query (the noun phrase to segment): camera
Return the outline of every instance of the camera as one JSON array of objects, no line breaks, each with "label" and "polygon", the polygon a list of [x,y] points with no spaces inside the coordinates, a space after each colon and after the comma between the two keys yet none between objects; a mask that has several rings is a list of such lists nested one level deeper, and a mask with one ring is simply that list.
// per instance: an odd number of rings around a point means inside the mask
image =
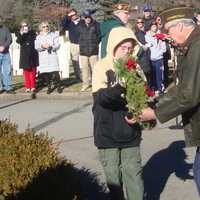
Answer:
[{"label": "camera", "polygon": [[47,51],[50,55],[52,52],[52,47],[49,47],[47,50]]}]

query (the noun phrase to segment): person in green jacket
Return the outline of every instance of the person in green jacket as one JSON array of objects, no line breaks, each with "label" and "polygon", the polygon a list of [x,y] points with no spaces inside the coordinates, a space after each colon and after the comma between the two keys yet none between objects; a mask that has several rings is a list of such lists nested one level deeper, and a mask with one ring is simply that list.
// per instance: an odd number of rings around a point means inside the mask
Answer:
[{"label": "person in green jacket", "polygon": [[148,108],[144,109],[140,117],[142,121],[145,121],[156,118],[162,123],[166,122],[182,114],[182,119],[185,136],[185,141],[187,146],[192,146],[197,147],[196,155],[193,167],[194,173],[194,179],[196,183],[199,193],[200,194],[200,125],[200,28],[196,25],[192,19],[193,15],[193,9],[189,7],[178,7],[163,11],[160,15],[162,19],[165,28],[169,35],[175,42],[178,46],[181,53],[177,67],[178,71],[178,83],[173,87],[167,91],[167,93],[160,97],[155,110]]},{"label": "person in green jacket", "polygon": [[109,34],[112,29],[113,28],[121,26],[126,26],[127,22],[128,23],[130,16],[130,8],[129,4],[125,3],[118,3],[113,6],[113,10],[114,9],[112,18],[108,19],[104,21],[100,24],[101,38],[101,58],[105,57],[106,55],[106,51],[108,38]]}]

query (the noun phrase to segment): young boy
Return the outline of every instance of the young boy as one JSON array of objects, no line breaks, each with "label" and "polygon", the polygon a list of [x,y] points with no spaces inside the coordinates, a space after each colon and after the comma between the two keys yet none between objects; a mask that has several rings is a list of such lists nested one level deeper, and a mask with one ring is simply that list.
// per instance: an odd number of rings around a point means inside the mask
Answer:
[{"label": "young boy", "polygon": [[[128,200],[143,200],[143,183],[141,175],[142,171],[140,151],[141,131],[137,124],[132,120],[127,119],[126,115],[127,113],[126,101],[121,96],[126,90],[117,82],[113,64],[115,60],[126,56],[131,53],[134,47],[137,43],[133,32],[128,28],[122,27],[112,28],[109,36],[107,48],[107,55],[96,64],[94,68],[92,80],[92,89],[94,101],[93,107],[94,123],[94,141],[99,151],[99,157],[105,173],[108,187],[110,191],[111,199],[114,200],[122,200],[126,196]],[[126,192],[124,195],[123,186]]]}]

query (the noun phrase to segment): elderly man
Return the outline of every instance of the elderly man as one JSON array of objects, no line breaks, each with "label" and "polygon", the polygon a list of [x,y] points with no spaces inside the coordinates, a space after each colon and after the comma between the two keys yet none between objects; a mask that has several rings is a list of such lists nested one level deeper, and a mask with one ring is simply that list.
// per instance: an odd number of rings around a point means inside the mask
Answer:
[{"label": "elderly man", "polygon": [[105,57],[106,56],[106,52],[108,37],[111,30],[116,27],[122,26],[126,26],[127,22],[128,23],[130,16],[130,8],[129,4],[125,3],[118,3],[114,5],[113,8],[114,9],[112,18],[105,21],[100,24],[101,38],[101,58]]},{"label": "elderly man", "polygon": [[194,164],[194,176],[197,186],[199,193],[200,191],[200,123],[200,29],[195,24],[192,19],[193,15],[193,11],[192,8],[186,7],[179,7],[177,8],[173,8],[162,12],[161,15],[165,28],[169,35],[179,46],[181,50],[181,56],[179,57],[178,68],[178,77],[179,81],[177,85],[172,88],[165,94],[160,98],[155,110],[148,108],[144,109],[141,115],[141,120],[145,121],[156,118],[162,123],[163,123],[181,114],[183,122],[185,136],[186,146],[196,146],[197,150],[195,159]]}]

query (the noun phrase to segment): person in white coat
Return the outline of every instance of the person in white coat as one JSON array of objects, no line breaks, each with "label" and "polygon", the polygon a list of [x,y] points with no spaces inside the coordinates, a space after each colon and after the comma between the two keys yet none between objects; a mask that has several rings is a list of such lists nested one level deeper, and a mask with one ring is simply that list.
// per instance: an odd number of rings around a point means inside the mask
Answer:
[{"label": "person in white coat", "polygon": [[[60,46],[59,40],[59,36],[55,32],[51,32],[50,30],[49,23],[45,21],[39,25],[39,30],[40,32],[35,41],[35,47],[39,54],[39,62],[38,73],[47,84],[48,87],[47,94],[51,93],[56,86],[57,88],[57,92],[60,93],[62,92],[60,80],[59,69],[58,57],[57,52]],[[54,83],[54,88],[53,86]]]}]

